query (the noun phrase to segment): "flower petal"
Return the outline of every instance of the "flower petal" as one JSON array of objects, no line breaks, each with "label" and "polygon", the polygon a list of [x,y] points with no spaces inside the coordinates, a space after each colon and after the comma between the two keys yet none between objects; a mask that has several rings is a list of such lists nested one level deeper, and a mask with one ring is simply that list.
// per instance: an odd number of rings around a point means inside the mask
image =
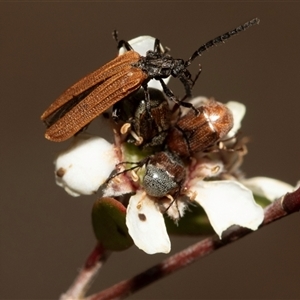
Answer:
[{"label": "flower petal", "polygon": [[[139,36],[139,37],[129,40],[128,42],[136,52],[137,52],[142,56],[146,56],[147,51],[152,50],[154,49],[155,39],[154,37],[148,36]],[[161,85],[159,81],[155,80],[150,80],[148,84],[148,87],[154,88],[162,91],[163,90]],[[123,46],[119,51],[119,55],[120,55],[127,51]],[[168,84],[170,77],[167,78],[162,80],[167,84]]]},{"label": "flower petal", "polygon": [[105,181],[115,167],[117,160],[114,149],[114,145],[108,143],[105,139],[91,135],[85,132],[78,135],[74,138],[73,142],[68,149],[59,154],[55,162],[56,183],[60,186],[64,188],[67,192],[73,196],[78,196],[82,194],[88,195],[91,194],[96,193],[99,188]]},{"label": "flower petal", "polygon": [[235,135],[240,128],[241,126],[241,122],[246,112],[246,107],[244,104],[234,101],[229,101],[226,105],[231,111],[233,115],[234,124],[232,128],[228,134],[227,133],[227,137],[231,137]]},{"label": "flower petal", "polygon": [[169,253],[171,248],[169,236],[168,236],[163,216],[156,205],[154,201],[147,196],[145,192],[139,191],[138,190],[137,194],[131,197],[127,208],[126,223],[129,233],[137,247],[142,250],[148,254],[163,253]]},{"label": "flower petal", "polygon": [[243,184],[248,188],[256,195],[264,197],[271,201],[273,201],[284,195],[289,192],[291,192],[295,189],[292,186],[284,182],[274,179],[266,177],[254,177],[248,179],[240,180],[242,184]]},{"label": "flower petal", "polygon": [[[149,50],[153,50],[154,48],[155,38],[151,36],[139,36],[128,41],[132,48],[142,56],[146,56],[147,51]],[[121,47],[119,51],[119,54],[122,54],[126,52],[127,50],[123,47]]]},{"label": "flower petal", "polygon": [[195,201],[197,202],[204,208],[212,226],[221,239],[221,236],[223,231],[233,225],[237,225],[255,230],[256,230],[263,220],[264,216],[263,209],[255,203],[252,192],[239,183],[234,181],[227,181],[211,181],[207,182],[203,181],[198,181],[196,185],[193,188],[197,194]]}]

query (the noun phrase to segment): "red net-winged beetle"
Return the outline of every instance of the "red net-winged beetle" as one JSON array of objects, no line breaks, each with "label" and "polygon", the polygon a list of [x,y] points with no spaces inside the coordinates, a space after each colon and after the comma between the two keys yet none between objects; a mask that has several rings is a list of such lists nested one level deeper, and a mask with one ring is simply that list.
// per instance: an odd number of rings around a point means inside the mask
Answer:
[{"label": "red net-winged beetle", "polygon": [[121,40],[118,45],[119,49],[124,46],[128,51],[112,60],[92,73],[86,76],[69,88],[46,109],[40,119],[45,122],[47,129],[44,137],[52,141],[61,142],[71,137],[89,124],[94,119],[116,103],[140,88],[143,87],[145,92],[145,98],[148,111],[150,110],[148,89],[146,84],[152,79],[157,79],[161,84],[165,95],[171,100],[182,106],[190,107],[197,111],[190,103],[178,100],[164,82],[163,79],[171,76],[179,79],[185,87],[185,98],[190,96],[192,88],[198,76],[193,80],[191,75],[187,68],[193,61],[197,57],[209,48],[226,40],[251,26],[259,23],[259,19],[255,18],[250,21],[204,44],[195,51],[188,60],[178,59],[174,59],[167,51],[163,51],[157,38],[153,51],[148,51],[144,57],[140,55],[132,49],[128,42]]}]

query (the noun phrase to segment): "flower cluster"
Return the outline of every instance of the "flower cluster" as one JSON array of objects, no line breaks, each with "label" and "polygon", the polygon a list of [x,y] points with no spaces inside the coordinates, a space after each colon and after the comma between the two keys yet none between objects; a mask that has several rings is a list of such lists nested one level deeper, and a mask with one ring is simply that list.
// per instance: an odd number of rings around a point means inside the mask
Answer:
[{"label": "flower cluster", "polygon": [[[292,186],[269,178],[260,177],[245,179],[239,169],[246,151],[245,140],[237,134],[246,110],[244,105],[237,102],[231,101],[226,106],[233,118],[233,126],[221,140],[211,146],[208,151],[200,151],[182,162],[175,159],[172,167],[177,165],[185,171],[185,176],[179,183],[179,191],[167,193],[162,197],[149,193],[144,183],[147,168],[152,166],[149,162],[149,158],[156,154],[155,146],[149,151],[144,151],[137,146],[128,145],[123,139],[131,131],[123,128],[124,136],[120,134],[120,130],[114,130],[115,136],[115,143],[111,144],[104,139],[84,132],[77,135],[70,146],[55,159],[55,166],[56,182],[73,196],[95,194],[101,186],[103,197],[122,199],[127,195],[129,199],[126,208],[126,223],[129,234],[136,246],[149,254],[160,253],[167,253],[172,249],[163,214],[165,213],[180,226],[180,219],[185,217],[185,212],[199,204],[204,210],[214,231],[222,238],[222,233],[232,225],[237,225],[251,229],[256,230],[263,221],[263,208],[255,202],[254,195],[261,196],[271,201],[285,193],[293,190]],[[142,55],[149,49],[153,49],[154,39],[144,35],[129,42],[134,49]],[[215,100],[199,97],[190,101],[196,107],[210,103]],[[149,82],[149,86],[156,89],[161,89],[160,83],[154,80]],[[180,110],[180,117],[187,115],[190,109],[186,108]],[[179,116],[172,114],[170,123],[175,124]],[[136,164],[132,167],[127,167],[126,161]],[[112,172],[116,170],[118,166],[116,175],[111,176]],[[102,188],[108,179],[108,183]]]}]

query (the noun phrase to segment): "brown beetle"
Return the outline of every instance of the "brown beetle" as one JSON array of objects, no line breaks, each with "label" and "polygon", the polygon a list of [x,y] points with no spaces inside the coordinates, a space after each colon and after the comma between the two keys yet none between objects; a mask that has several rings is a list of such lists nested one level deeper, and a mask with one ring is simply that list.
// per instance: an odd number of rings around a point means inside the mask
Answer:
[{"label": "brown beetle", "polygon": [[123,135],[129,133],[128,137],[127,137],[125,142],[132,143],[137,146],[150,147],[162,145],[168,133],[169,128],[171,124],[171,111],[167,100],[162,91],[153,88],[149,88],[150,104],[150,110],[151,118],[148,112],[144,92],[142,89],[136,92],[131,94],[113,106],[112,119],[120,126],[122,126],[120,131]]},{"label": "brown beetle", "polygon": [[198,108],[199,114],[195,115],[191,110],[187,114],[180,118],[173,128],[170,131],[166,139],[166,143],[168,150],[183,158],[187,158],[198,152],[204,151],[205,150],[227,135],[233,125],[233,117],[231,111],[223,104],[214,100],[209,100],[208,103]]},{"label": "brown beetle", "polygon": [[142,185],[148,195],[156,197],[163,197],[167,195],[175,196],[180,194],[182,190],[182,186],[186,178],[186,172],[184,162],[198,152],[204,151],[227,135],[233,125],[233,117],[231,111],[224,105],[214,100],[209,100],[206,104],[199,107],[197,111],[201,112],[196,116],[191,109],[187,114],[180,118],[173,128],[169,132],[166,141],[165,151],[159,152],[149,157],[144,164],[146,168],[145,174],[142,180]]},{"label": "brown beetle", "polygon": [[210,99],[203,105],[198,108],[199,114],[197,115],[191,110],[185,115],[180,118],[177,122],[170,130],[165,142],[165,146],[164,150],[156,153],[134,164],[135,166],[113,175],[108,181],[119,174],[138,168],[145,168],[141,178],[141,184],[148,195],[155,197],[160,198],[170,195],[175,198],[182,193],[182,187],[186,178],[186,168],[185,164],[195,153],[203,151],[216,144],[220,139],[224,138],[233,126],[233,117],[231,111],[223,104],[214,100]]},{"label": "brown beetle", "polygon": [[161,84],[165,95],[171,100],[182,106],[190,107],[197,111],[190,103],[178,100],[162,79],[172,76],[179,79],[183,84],[185,88],[186,95],[183,99],[190,96],[192,88],[198,76],[192,81],[191,75],[187,68],[192,62],[197,57],[209,48],[226,40],[251,26],[259,23],[259,19],[256,18],[206,43],[196,50],[188,60],[179,59],[175,59],[163,50],[158,39],[155,41],[154,51],[148,51],[145,57],[141,56],[136,52],[132,50],[131,46],[125,41],[120,41],[118,47],[124,46],[128,51],[103,66],[94,72],[85,77],[65,91],[42,115],[41,118],[48,127],[46,131],[45,137],[50,140],[59,142],[68,139],[90,123],[95,118],[116,103],[141,87],[145,89],[145,98],[148,112],[150,116],[149,95],[147,91],[147,84],[149,80],[154,79],[158,80]]}]

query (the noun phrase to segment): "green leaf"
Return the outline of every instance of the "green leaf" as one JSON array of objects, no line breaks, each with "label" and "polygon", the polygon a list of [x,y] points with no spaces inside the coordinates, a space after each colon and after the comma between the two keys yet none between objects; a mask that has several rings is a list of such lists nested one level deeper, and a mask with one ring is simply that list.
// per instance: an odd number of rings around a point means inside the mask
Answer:
[{"label": "green leaf", "polygon": [[202,207],[198,205],[194,206],[190,206],[184,215],[178,222],[178,227],[174,222],[174,221],[167,217],[165,217],[166,226],[169,234],[184,235],[210,235],[214,233],[214,232],[204,211]]},{"label": "green leaf", "polygon": [[98,241],[102,243],[104,247],[108,250],[116,251],[120,251],[125,250],[133,245],[133,242],[130,236],[129,236],[127,227],[125,222],[126,214],[126,208],[118,201],[112,198],[100,198],[94,203],[92,211],[92,223],[94,232],[96,237]]},{"label": "green leaf", "polygon": [[255,200],[257,204],[258,204],[264,208],[265,207],[272,203],[272,201],[271,201],[266,198],[262,196],[260,196],[253,194]]}]

